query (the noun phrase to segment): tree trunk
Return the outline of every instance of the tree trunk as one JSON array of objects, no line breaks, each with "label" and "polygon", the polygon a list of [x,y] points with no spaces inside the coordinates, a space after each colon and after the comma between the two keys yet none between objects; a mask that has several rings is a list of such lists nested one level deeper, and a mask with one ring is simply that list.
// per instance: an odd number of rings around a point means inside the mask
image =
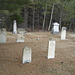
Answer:
[{"label": "tree trunk", "polygon": [[61,26],[62,14],[62,6],[60,6],[60,18],[59,22],[60,26],[60,32],[61,30]]},{"label": "tree trunk", "polygon": [[26,30],[28,26],[28,14],[27,7],[25,7],[24,10],[24,24]]},{"label": "tree trunk", "polygon": [[46,10],[44,13],[44,18],[43,23],[42,30],[44,30],[45,21],[46,15]]},{"label": "tree trunk", "polygon": [[50,28],[52,20],[53,13],[54,7],[55,4],[53,2],[52,12],[51,13],[51,17],[48,29],[49,32]]},{"label": "tree trunk", "polygon": [[71,30],[71,22],[69,25],[69,30]]},{"label": "tree trunk", "polygon": [[39,8],[38,10],[38,31],[39,29]]},{"label": "tree trunk", "polygon": [[73,21],[73,32],[75,30],[74,25],[74,18]]},{"label": "tree trunk", "polygon": [[34,16],[35,8],[33,8],[33,32],[34,30]]},{"label": "tree trunk", "polygon": [[[46,31],[48,27],[47,24],[47,13],[46,15]],[[46,1],[46,13],[47,11],[47,0]]]},{"label": "tree trunk", "polygon": [[[46,17],[47,7],[47,0],[46,1],[46,10],[44,12],[44,18],[43,23],[42,30],[44,30],[45,22]],[[44,3],[43,5],[43,10],[44,8]],[[43,4],[44,2],[44,0],[43,0]]]}]

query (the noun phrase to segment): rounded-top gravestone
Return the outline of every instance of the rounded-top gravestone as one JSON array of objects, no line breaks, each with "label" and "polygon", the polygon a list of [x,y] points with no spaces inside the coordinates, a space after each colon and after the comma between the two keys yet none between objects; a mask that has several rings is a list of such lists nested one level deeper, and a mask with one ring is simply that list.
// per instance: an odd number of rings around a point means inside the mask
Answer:
[{"label": "rounded-top gravestone", "polygon": [[32,53],[31,52],[31,48],[29,46],[25,46],[23,50],[23,57],[22,61],[23,65],[25,63],[31,63],[31,57]]}]

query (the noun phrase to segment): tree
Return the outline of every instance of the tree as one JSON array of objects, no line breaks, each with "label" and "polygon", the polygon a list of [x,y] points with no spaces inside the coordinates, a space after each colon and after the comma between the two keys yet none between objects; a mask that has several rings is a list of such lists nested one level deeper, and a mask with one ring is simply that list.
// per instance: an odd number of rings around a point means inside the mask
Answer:
[{"label": "tree", "polygon": [[[56,21],[61,24],[60,28],[61,30],[61,26],[65,26],[69,28],[74,29],[75,25],[74,26],[75,21],[74,23],[75,19],[75,14],[74,16],[75,12],[75,9],[74,11],[75,7],[75,0],[10,0],[12,1],[8,0],[0,0],[0,15],[1,15],[3,16],[0,17],[0,18],[4,17],[7,21],[9,19],[10,22],[9,23],[6,21],[4,22],[8,23],[7,25],[12,23],[13,19],[17,19],[18,24],[21,23],[22,23],[23,27],[25,28],[29,28],[33,30],[34,31],[36,29],[46,30],[46,29],[50,30],[51,26],[51,24],[55,21]],[[5,14],[6,15],[3,15],[1,14]],[[55,4],[55,5],[52,4],[56,3]],[[60,9],[64,8],[63,9],[63,10]],[[53,6],[53,10],[52,8]]]}]

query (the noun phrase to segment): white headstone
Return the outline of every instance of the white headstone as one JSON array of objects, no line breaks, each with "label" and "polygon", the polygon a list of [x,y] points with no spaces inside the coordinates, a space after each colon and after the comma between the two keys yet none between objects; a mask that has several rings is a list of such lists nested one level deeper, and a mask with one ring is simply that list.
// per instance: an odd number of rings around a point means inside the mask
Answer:
[{"label": "white headstone", "polygon": [[27,46],[25,48],[24,46],[23,53],[23,58],[22,62],[23,64],[26,63],[31,63],[31,57],[32,53],[31,52],[31,48]]},{"label": "white headstone", "polygon": [[24,42],[24,38],[25,38],[23,34],[17,34],[17,42]]},{"label": "white headstone", "polygon": [[1,28],[0,31],[0,43],[6,43],[6,28]]},{"label": "white headstone", "polygon": [[59,34],[59,23],[55,22],[53,24],[52,32],[50,33],[55,34]]},{"label": "white headstone", "polygon": [[66,38],[66,27],[62,27],[61,36],[61,40],[65,40]]},{"label": "white headstone", "polygon": [[13,34],[17,34],[17,25],[16,20],[14,20],[13,27]]},{"label": "white headstone", "polygon": [[48,59],[53,58],[55,58],[55,41],[49,41],[48,52]]}]

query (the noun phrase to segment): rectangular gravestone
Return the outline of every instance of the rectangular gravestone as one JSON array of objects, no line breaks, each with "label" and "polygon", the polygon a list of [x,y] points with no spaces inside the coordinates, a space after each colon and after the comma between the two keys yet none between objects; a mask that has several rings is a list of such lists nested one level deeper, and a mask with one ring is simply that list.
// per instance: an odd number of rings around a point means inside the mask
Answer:
[{"label": "rectangular gravestone", "polygon": [[59,23],[55,22],[54,24],[53,22],[53,27],[51,31],[52,34],[59,34]]},{"label": "rectangular gravestone", "polygon": [[0,43],[6,43],[6,28],[0,28]]},{"label": "rectangular gravestone", "polygon": [[61,40],[65,40],[66,38],[66,27],[62,27],[61,38]]},{"label": "rectangular gravestone", "polygon": [[31,56],[32,52],[31,54],[31,48],[27,46],[25,48],[24,46],[23,53],[23,57],[22,61],[23,65],[25,63],[31,63]]},{"label": "rectangular gravestone", "polygon": [[55,41],[49,41],[48,52],[48,59],[56,57],[55,56]]},{"label": "rectangular gravestone", "polygon": [[24,28],[18,28],[18,33],[23,34],[27,33],[26,32]]},{"label": "rectangular gravestone", "polygon": [[17,42],[24,42],[24,38],[25,38],[23,34],[19,33],[18,35],[17,33]]}]

